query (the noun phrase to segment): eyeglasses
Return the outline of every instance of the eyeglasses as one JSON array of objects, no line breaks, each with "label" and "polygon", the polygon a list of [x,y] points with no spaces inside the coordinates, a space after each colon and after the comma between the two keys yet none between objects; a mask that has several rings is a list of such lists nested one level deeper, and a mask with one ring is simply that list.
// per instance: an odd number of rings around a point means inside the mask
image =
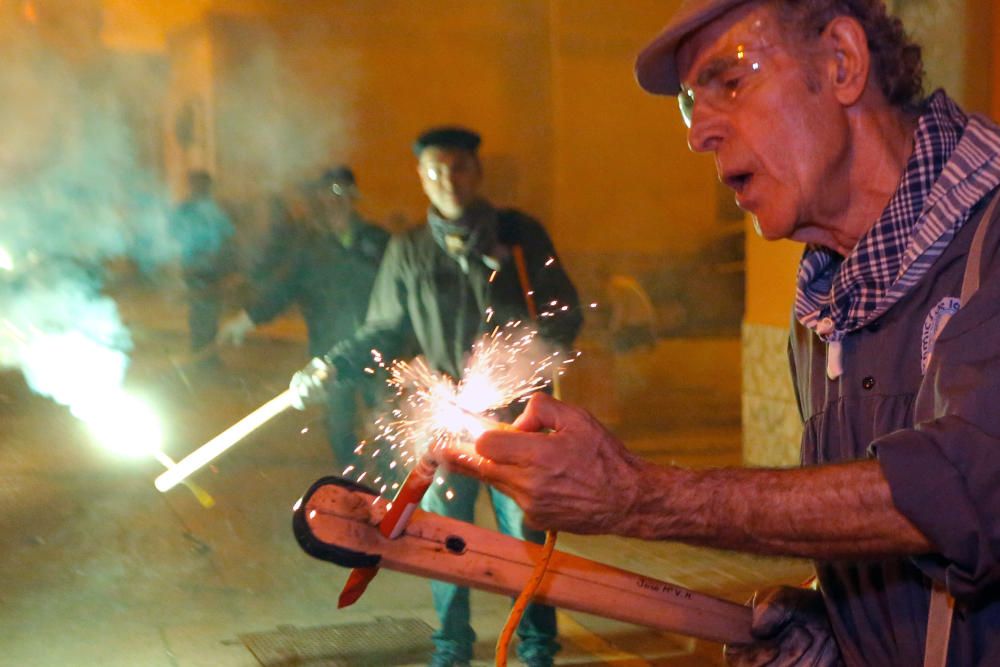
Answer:
[{"label": "eyeglasses", "polygon": [[441,162],[425,162],[421,164],[421,169],[426,178],[433,182],[438,182],[453,174],[467,174],[475,171],[477,167],[476,162],[472,159],[457,159],[448,164]]},{"label": "eyeglasses", "polygon": [[341,198],[349,198],[354,192],[354,187],[352,186],[334,182],[329,187],[329,191],[334,197]]},{"label": "eyeglasses", "polygon": [[739,45],[734,55],[717,58],[711,61],[701,69],[693,86],[681,85],[681,91],[678,95],[679,108],[686,126],[691,127],[696,97],[699,104],[705,104],[719,111],[729,111],[736,107],[740,99],[761,69],[760,53],[763,49],[756,51],[747,50],[743,45]]}]

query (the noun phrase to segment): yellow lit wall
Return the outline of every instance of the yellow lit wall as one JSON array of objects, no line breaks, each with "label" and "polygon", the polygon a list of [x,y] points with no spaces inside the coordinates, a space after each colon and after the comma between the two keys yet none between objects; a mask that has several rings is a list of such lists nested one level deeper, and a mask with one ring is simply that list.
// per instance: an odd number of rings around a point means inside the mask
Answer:
[{"label": "yellow lit wall", "polygon": [[711,157],[695,155],[686,148],[686,133],[673,98],[650,96],[636,85],[631,67],[635,57],[680,3],[657,0],[632,0],[628,2],[608,2],[604,0],[561,0],[552,3],[552,36],[554,56],[555,210],[560,227],[574,232],[565,235],[565,247],[582,253],[599,249],[650,255],[676,255],[695,251],[716,231],[715,172]]},{"label": "yellow lit wall", "polygon": [[142,0],[103,0],[104,14],[103,40],[108,47],[116,50],[166,52],[169,35],[175,31],[200,21],[209,11],[222,11],[235,14],[256,15],[271,12],[283,3],[279,0]]},{"label": "yellow lit wall", "polygon": [[795,277],[798,261],[802,254],[803,245],[789,241],[764,241],[756,233],[748,220],[746,236],[746,279],[745,322],[786,328],[790,321],[792,304],[794,297]]},{"label": "yellow lit wall", "polygon": [[[236,60],[254,48],[236,35],[240,21],[265,29],[319,108],[342,114],[343,133],[330,142],[329,159],[351,161],[362,180],[369,212],[380,219],[399,212],[415,219],[425,206],[415,178],[408,144],[421,128],[438,122],[463,122],[483,131],[488,193],[502,201],[520,206],[542,217],[567,253],[599,250],[649,255],[687,253],[701,246],[714,232],[714,169],[710,159],[689,153],[673,99],[648,96],[633,82],[633,58],[679,3],[645,0],[614,4],[603,0],[487,0],[476,2],[386,0],[378,3],[348,0],[280,2],[261,0],[163,0],[153,3],[105,0],[104,41],[114,48],[166,51],[170,39],[205,21],[215,26],[215,37]],[[227,68],[224,52],[214,57],[217,77]]]}]

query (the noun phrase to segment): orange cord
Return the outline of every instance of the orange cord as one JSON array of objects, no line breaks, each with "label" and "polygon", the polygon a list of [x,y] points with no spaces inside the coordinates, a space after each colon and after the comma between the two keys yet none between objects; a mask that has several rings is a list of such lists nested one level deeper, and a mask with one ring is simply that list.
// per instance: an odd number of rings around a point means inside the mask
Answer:
[{"label": "orange cord", "polygon": [[[497,642],[495,653],[495,667],[506,667],[510,643],[528,605],[534,596],[544,577],[553,553],[557,537],[557,531],[547,531],[541,554],[524,588],[516,599],[513,605]],[[538,320],[537,309],[530,284],[523,248],[516,243],[511,248],[529,317],[533,320]],[[552,380],[553,394],[558,398],[560,394],[559,375],[554,375]]]},{"label": "orange cord", "polygon": [[553,553],[557,537],[557,531],[547,531],[541,554],[526,585],[514,602],[506,622],[497,642],[495,656],[495,667],[506,667],[510,643],[528,604],[531,602],[544,577]]}]

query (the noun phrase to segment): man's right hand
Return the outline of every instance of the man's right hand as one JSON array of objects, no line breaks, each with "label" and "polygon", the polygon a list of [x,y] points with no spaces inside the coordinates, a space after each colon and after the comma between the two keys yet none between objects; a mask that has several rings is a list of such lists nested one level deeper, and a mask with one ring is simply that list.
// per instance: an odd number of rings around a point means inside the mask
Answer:
[{"label": "man's right hand", "polygon": [[216,338],[217,345],[231,345],[238,346],[242,345],[247,335],[255,329],[255,324],[245,310],[241,310],[240,313],[232,317],[222,324]]},{"label": "man's right hand", "polygon": [[325,385],[336,378],[336,368],[319,357],[315,357],[301,370],[295,373],[290,382],[289,386],[293,394],[292,406],[299,410],[303,410],[307,407],[324,403],[326,399]]},{"label": "man's right hand", "polygon": [[585,410],[561,402],[542,392],[532,396],[522,414],[513,424],[516,429],[488,430],[477,439],[475,453],[465,447],[440,449],[437,453],[441,460],[455,470],[485,480],[510,497],[524,510],[526,522],[534,528],[565,531],[581,534],[629,534],[629,523],[641,492],[640,473],[651,466],[627,450],[624,445]]}]

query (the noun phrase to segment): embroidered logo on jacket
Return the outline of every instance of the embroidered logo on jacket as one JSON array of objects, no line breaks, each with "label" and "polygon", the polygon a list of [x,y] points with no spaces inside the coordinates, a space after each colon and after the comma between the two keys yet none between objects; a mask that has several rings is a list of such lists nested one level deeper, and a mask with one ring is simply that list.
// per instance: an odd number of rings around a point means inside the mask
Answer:
[{"label": "embroidered logo on jacket", "polygon": [[950,319],[961,307],[960,299],[953,297],[945,297],[930,310],[923,325],[921,340],[921,373],[925,374],[930,362],[936,340]]}]

